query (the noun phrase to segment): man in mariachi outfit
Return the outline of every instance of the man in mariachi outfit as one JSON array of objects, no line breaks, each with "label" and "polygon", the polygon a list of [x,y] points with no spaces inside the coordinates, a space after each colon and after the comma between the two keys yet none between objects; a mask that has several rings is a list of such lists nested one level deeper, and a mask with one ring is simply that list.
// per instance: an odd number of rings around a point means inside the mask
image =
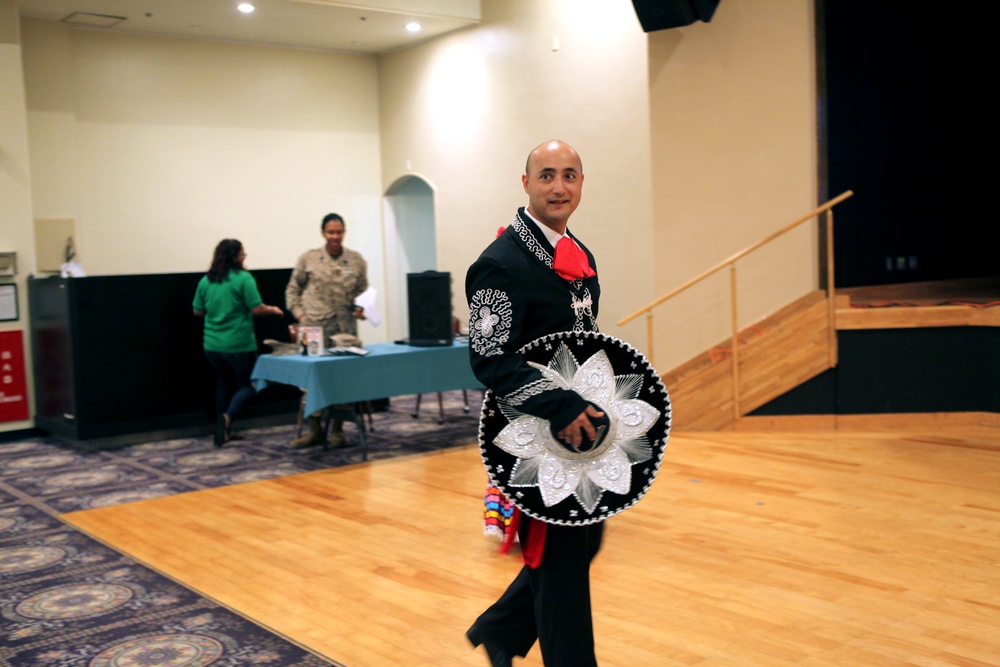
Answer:
[{"label": "man in mariachi outfit", "polygon": [[[518,349],[547,333],[596,331],[600,290],[594,257],[567,229],[568,220],[579,204],[584,176],[580,157],[572,147],[560,141],[548,141],[530,152],[522,182],[530,203],[517,211],[513,221],[468,269],[466,293],[470,308],[470,357],[475,376],[500,399],[521,412],[547,420],[563,445],[576,450],[584,449],[596,438],[595,422],[605,415],[574,391],[559,387],[526,361]],[[601,544],[603,521],[586,525],[555,525],[522,516],[519,535],[526,564],[501,598],[480,616],[466,634],[474,646],[484,645],[493,667],[510,666],[514,656],[525,656],[537,638],[546,667],[596,667],[590,598],[589,567]]]}]

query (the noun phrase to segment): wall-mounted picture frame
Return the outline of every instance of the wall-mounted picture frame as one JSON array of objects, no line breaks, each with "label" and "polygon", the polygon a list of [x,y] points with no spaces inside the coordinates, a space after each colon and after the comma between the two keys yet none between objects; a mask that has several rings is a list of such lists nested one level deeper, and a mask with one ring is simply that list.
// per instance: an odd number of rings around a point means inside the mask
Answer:
[{"label": "wall-mounted picture frame", "polygon": [[0,322],[15,321],[19,319],[19,314],[17,296],[17,285],[13,284],[0,284]]}]

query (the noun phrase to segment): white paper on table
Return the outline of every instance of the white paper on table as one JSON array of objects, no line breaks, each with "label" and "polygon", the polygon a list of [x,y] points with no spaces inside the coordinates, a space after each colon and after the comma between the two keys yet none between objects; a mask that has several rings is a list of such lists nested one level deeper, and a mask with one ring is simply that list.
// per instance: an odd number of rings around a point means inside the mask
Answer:
[{"label": "white paper on table", "polygon": [[375,328],[381,323],[381,317],[375,305],[376,301],[377,291],[374,287],[370,287],[354,299],[354,304],[363,308],[366,320]]}]

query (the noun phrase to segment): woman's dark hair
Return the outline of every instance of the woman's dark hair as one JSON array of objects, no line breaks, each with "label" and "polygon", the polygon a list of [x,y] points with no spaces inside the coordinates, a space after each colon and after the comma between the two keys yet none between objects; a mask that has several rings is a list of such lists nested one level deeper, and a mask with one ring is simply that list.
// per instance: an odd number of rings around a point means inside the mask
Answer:
[{"label": "woman's dark hair", "polygon": [[339,214],[335,213],[329,213],[322,219],[321,226],[321,231],[325,230],[326,224],[331,221],[339,221],[343,225],[346,231],[346,224],[343,218]]},{"label": "woman's dark hair", "polygon": [[207,276],[210,282],[223,282],[231,271],[237,271],[242,270],[242,263],[240,255],[243,249],[242,243],[235,239],[223,239],[215,248],[211,265],[208,271]]}]

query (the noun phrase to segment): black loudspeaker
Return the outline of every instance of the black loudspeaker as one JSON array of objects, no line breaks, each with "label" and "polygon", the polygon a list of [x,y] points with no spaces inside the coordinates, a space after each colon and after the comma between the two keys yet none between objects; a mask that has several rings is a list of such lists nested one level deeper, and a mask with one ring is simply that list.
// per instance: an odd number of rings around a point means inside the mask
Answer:
[{"label": "black loudspeaker", "polygon": [[721,0],[633,0],[633,4],[639,20],[644,32],[650,32],[689,25],[697,21],[709,22]]},{"label": "black loudspeaker", "polygon": [[408,294],[409,334],[408,344],[416,346],[447,346],[453,343],[453,320],[451,300],[451,276],[448,272],[427,271],[420,273],[407,273]]}]

